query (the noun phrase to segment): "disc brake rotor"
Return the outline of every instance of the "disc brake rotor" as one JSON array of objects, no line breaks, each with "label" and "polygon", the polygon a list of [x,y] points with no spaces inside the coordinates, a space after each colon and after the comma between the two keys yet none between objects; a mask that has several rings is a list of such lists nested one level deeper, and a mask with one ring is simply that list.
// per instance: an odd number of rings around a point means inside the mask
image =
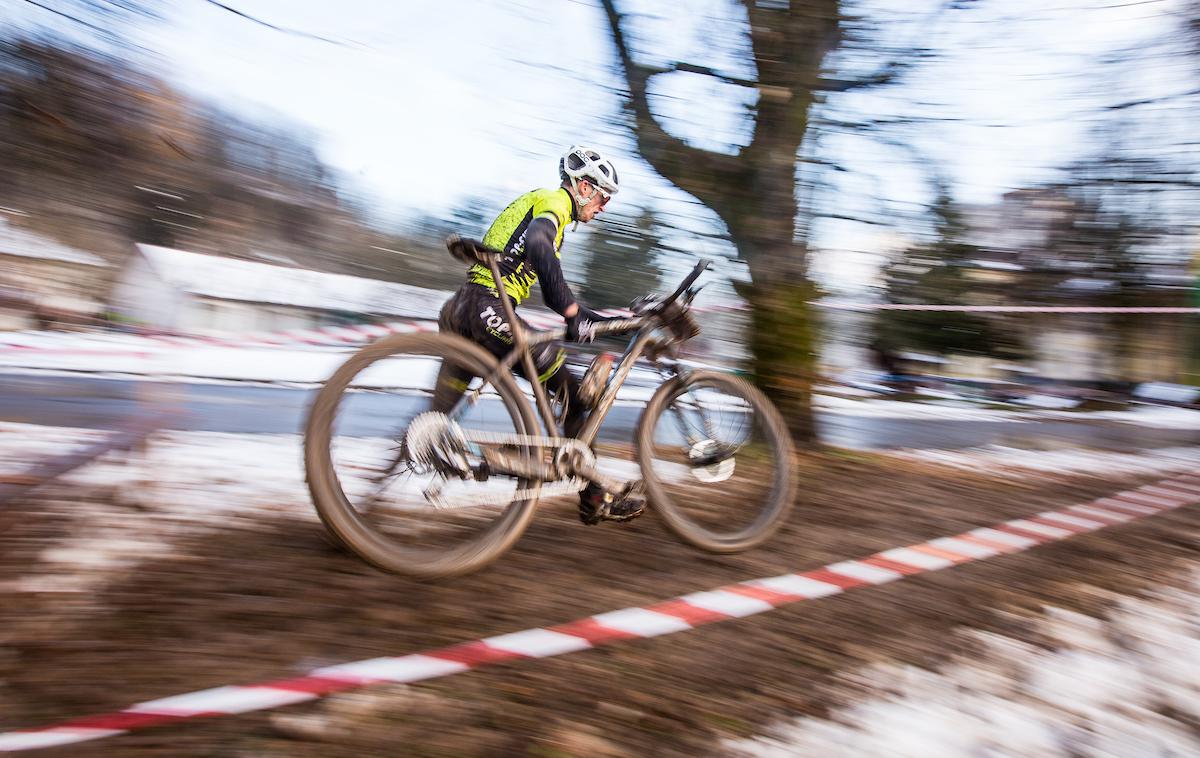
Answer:
[{"label": "disc brake rotor", "polygon": [[[735,462],[732,456],[708,465],[693,465],[690,470],[692,475],[701,482],[710,483],[725,481],[731,477],[735,468]],[[689,451],[688,455],[691,462],[699,461],[709,457],[721,447],[720,443],[710,439],[706,439],[695,443]]]}]

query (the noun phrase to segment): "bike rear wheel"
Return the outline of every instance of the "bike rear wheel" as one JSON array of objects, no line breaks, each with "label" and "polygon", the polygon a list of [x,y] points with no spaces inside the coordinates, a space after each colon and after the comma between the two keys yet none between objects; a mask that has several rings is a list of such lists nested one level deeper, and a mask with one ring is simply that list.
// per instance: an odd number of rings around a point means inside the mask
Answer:
[{"label": "bike rear wheel", "polygon": [[787,427],[779,412],[762,392],[740,377],[712,371],[695,371],[668,381],[655,392],[638,423],[637,450],[651,509],[661,517],[672,532],[685,542],[717,554],[743,551],[766,540],[780,527],[791,509],[796,487],[792,464],[793,450]]},{"label": "bike rear wheel", "polygon": [[[412,334],[387,337],[357,351],[332,376],[314,398],[305,427],[304,452],[307,483],[318,515],[336,541],[372,565],[389,572],[431,578],[470,573],[496,559],[512,545],[528,525],[535,509],[541,482],[494,475],[485,481],[442,474],[444,470],[428,463],[430,455],[410,454],[410,447],[421,435],[408,433],[415,418],[441,442],[440,430],[457,428],[466,438],[476,433],[506,436],[538,434],[536,418],[511,374],[499,371],[496,359],[479,346],[456,335]],[[450,368],[474,389],[487,377],[491,381],[477,404],[464,407],[451,428],[443,415],[429,413],[439,367]],[[467,465],[479,463],[479,449],[466,442],[451,446]],[[540,461],[541,449],[527,444],[508,446],[515,457]],[[426,493],[439,492],[433,500]]]}]

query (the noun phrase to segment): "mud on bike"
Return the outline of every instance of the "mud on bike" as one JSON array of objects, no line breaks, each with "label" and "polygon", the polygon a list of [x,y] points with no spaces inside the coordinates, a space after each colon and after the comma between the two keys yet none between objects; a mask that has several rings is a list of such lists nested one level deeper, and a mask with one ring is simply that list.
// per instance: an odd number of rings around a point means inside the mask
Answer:
[{"label": "mud on bike", "polygon": [[[635,300],[631,317],[595,324],[596,336],[630,336],[619,362],[597,355],[580,385],[592,411],[576,438],[562,437],[557,404],[540,382],[526,383],[513,375],[519,361],[526,376],[537,376],[532,351],[565,340],[565,330],[535,331],[523,328],[503,287],[498,292],[514,347],[501,361],[473,342],[454,334],[407,333],[384,337],[356,351],[327,381],[309,408],[304,441],[306,477],[315,508],[333,540],[382,570],[428,578],[463,574],[484,567],[511,547],[530,524],[540,499],[577,493],[593,481],[613,493],[644,493],[650,509],[684,542],[715,553],[737,552],[760,544],[777,530],[789,511],[796,491],[790,437],[779,412],[762,392],[737,375],[687,366],[678,359],[680,345],[700,332],[690,308],[698,290],[692,286],[709,264],[701,260],[670,296]],[[639,376],[658,377],[635,425],[636,466],[615,471],[592,450],[607,416],[618,426],[632,427],[629,395],[647,395],[645,386],[625,386],[640,359]],[[470,379],[460,400],[447,414],[430,411],[433,389],[443,365]],[[447,245],[457,261],[489,265],[495,281],[501,281],[497,253],[474,241],[452,236]],[[528,386],[537,414],[521,387]]]}]

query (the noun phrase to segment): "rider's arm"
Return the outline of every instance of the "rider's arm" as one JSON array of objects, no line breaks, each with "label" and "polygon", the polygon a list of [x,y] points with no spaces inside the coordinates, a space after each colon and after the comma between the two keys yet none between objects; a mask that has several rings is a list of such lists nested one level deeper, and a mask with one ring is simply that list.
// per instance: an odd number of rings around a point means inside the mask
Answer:
[{"label": "rider's arm", "polygon": [[525,247],[527,258],[537,275],[544,301],[548,307],[566,318],[570,318],[586,310],[579,307],[563,274],[561,265],[554,246],[556,230],[553,222],[547,218],[540,217],[532,220],[525,234]]}]

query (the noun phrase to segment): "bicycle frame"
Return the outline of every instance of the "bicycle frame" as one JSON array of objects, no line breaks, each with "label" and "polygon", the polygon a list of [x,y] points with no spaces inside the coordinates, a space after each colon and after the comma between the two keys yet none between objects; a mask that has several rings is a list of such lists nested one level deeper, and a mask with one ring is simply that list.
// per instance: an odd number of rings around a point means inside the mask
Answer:
[{"label": "bicycle frame", "polygon": [[[615,401],[617,394],[636,362],[654,339],[653,332],[656,325],[653,318],[642,316],[596,324],[597,335],[634,332],[629,345],[609,380],[601,397],[590,413],[583,428],[575,439],[589,446],[593,443],[605,418]],[[526,377],[537,377],[538,373],[533,358],[533,348],[547,343],[563,341],[566,335],[565,328],[528,334],[515,313],[515,309],[502,285],[496,288],[506,319],[512,328],[513,348],[500,362],[496,372],[512,372],[520,360]],[[545,442],[550,445],[560,444],[561,440],[550,399],[543,384],[535,379],[530,382],[536,406],[546,434]],[[502,282],[496,256],[489,256],[488,260],[495,282]],[[468,394],[449,415],[453,418],[457,415],[464,402],[475,403]],[[493,377],[483,377],[484,382],[473,394],[476,399],[482,389],[493,381]]]},{"label": "bicycle frame", "polygon": [[[609,321],[595,326],[595,335],[635,333],[596,406],[589,414],[584,427],[576,437],[566,438],[559,435],[552,404],[538,376],[532,349],[543,344],[563,341],[566,335],[563,329],[527,334],[503,285],[503,278],[499,269],[499,253],[476,245],[473,254],[476,261],[488,263],[504,315],[511,328],[512,348],[499,364],[491,376],[484,377],[481,385],[461,398],[448,415],[455,420],[465,408],[478,403],[484,388],[494,383],[501,372],[512,372],[519,360],[529,382],[546,435],[529,434],[513,436],[514,444],[551,448],[571,456],[569,448],[577,448],[572,460],[564,470],[557,457],[548,463],[543,461],[519,463],[493,450],[489,463],[495,473],[506,473],[545,482],[571,477],[581,477],[601,484],[611,491],[615,484],[595,468],[590,449],[606,416],[636,361],[656,342],[654,332],[665,324],[660,320],[663,309],[676,301],[709,265],[702,260],[671,295],[657,303],[653,310],[632,318]],[[509,444],[495,442],[483,444]]]},{"label": "bicycle frame", "polygon": [[[648,319],[635,318],[597,325],[597,331],[601,333],[621,333],[634,332],[629,344],[608,380],[605,389],[576,438],[588,446],[592,445],[607,414],[615,402],[616,397],[636,362],[644,354],[646,346],[653,341],[653,328]],[[561,340],[565,337],[565,329],[530,336],[526,352],[530,353],[538,345]],[[539,407],[543,408],[543,422],[554,423],[552,409],[544,387],[538,382],[535,391]],[[553,435],[557,428],[556,424],[546,429]]]}]

